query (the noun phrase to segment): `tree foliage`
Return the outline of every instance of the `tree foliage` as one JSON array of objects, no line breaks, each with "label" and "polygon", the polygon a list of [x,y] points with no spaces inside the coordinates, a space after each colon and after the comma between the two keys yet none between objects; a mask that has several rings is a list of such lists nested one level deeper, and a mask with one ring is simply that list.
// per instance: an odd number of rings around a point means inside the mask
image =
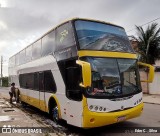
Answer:
[{"label": "tree foliage", "polygon": [[153,24],[149,25],[148,26],[145,30],[140,26],[136,26],[137,33],[137,37],[132,37],[138,41],[138,51],[141,56],[140,59],[141,61],[151,64],[155,64],[155,60],[160,59],[160,28],[158,28],[158,24],[156,23],[151,23]]},{"label": "tree foliage", "polygon": [[[2,77],[2,87],[8,87],[9,83],[8,82],[8,77]],[[1,77],[0,79],[1,81]]]}]

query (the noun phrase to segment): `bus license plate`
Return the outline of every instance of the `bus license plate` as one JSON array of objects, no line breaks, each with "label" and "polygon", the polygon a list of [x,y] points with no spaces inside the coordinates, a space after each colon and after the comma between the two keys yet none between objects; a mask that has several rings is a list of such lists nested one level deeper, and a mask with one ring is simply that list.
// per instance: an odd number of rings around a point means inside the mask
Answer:
[{"label": "bus license plate", "polygon": [[117,118],[117,122],[123,121],[126,120],[126,116],[121,116]]}]

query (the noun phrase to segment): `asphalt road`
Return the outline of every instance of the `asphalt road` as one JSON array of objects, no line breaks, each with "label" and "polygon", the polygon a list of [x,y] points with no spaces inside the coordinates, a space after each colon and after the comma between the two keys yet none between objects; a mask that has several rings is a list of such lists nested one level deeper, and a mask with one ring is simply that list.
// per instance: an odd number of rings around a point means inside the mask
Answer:
[{"label": "asphalt road", "polygon": [[[90,136],[117,136],[121,135],[122,136],[135,135],[139,135],[146,136],[155,135],[159,136],[160,134],[156,133],[133,133],[133,131],[135,132],[134,126],[135,127],[137,128],[142,127],[147,127],[147,129],[153,127],[159,127],[160,130],[160,105],[152,104],[147,104],[145,103],[144,109],[142,114],[140,117],[123,122],[116,124],[111,125],[98,128],[90,129],[87,130],[68,125],[64,122],[60,123],[60,125],[56,125],[49,119],[47,114],[45,114],[37,109],[34,108],[30,106],[28,106],[25,108],[20,107],[20,109],[29,114],[31,114],[32,118],[36,118],[36,120],[37,120],[44,123],[49,124],[56,130],[63,135],[68,135],[73,136],[71,135]],[[0,89],[0,94],[6,96],[8,95],[8,91],[5,89]],[[122,129],[123,129],[125,133],[117,133]],[[133,129],[129,129],[128,131],[128,127],[133,127]],[[146,129],[144,128],[143,128],[141,129]],[[114,131],[115,133],[113,133]],[[113,132],[110,132],[111,131]]]}]

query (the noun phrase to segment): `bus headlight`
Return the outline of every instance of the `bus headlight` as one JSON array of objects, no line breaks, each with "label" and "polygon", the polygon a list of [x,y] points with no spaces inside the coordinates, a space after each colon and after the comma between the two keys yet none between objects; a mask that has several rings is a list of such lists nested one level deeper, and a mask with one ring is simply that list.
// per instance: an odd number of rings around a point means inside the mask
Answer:
[{"label": "bus headlight", "polygon": [[98,110],[98,106],[96,106],[95,108],[96,112]]},{"label": "bus headlight", "polygon": [[99,107],[99,111],[102,111],[102,107]]},{"label": "bus headlight", "polygon": [[90,105],[88,108],[89,110],[99,112],[106,112],[107,108],[102,106],[94,105]]},{"label": "bus headlight", "polygon": [[93,109],[93,105],[92,104],[89,108],[91,111]]}]

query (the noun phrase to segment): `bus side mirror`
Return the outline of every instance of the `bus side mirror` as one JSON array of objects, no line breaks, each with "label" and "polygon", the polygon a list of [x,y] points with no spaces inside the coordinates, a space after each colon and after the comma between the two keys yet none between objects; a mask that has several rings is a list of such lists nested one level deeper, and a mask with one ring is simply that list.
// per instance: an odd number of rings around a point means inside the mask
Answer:
[{"label": "bus side mirror", "polygon": [[75,62],[82,67],[82,74],[83,82],[81,83],[80,84],[81,87],[86,87],[84,88],[89,87],[91,87],[91,68],[90,63],[78,60]]},{"label": "bus side mirror", "polygon": [[138,65],[145,67],[147,67],[149,70],[149,75],[147,80],[143,80],[140,82],[145,82],[152,83],[154,78],[154,67],[152,65],[140,62],[138,62]]}]

